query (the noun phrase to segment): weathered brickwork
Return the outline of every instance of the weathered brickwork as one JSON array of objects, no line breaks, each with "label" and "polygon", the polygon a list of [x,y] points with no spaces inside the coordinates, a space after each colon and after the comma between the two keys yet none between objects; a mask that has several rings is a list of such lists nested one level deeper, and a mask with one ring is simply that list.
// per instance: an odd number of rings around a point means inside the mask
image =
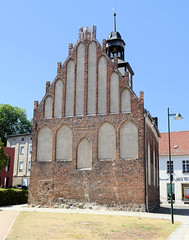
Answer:
[{"label": "weathered brickwork", "polygon": [[[143,93],[141,92],[139,98],[137,97],[129,83],[129,74],[122,77],[118,69],[118,64],[116,56],[113,63],[106,54],[106,42],[104,39],[102,47],[96,39],[96,29],[94,26],[92,34],[88,28],[79,31],[79,39],[75,45],[69,44],[69,55],[64,64],[58,62],[57,75],[51,85],[48,81],[46,87],[46,93],[39,105],[37,101],[34,104],[33,130],[32,145],[32,158],[30,188],[29,203],[33,205],[48,206],[53,207],[66,202],[74,203],[76,207],[80,203],[94,203],[98,205],[103,205],[117,209],[146,211],[146,190],[148,193],[148,199],[149,207],[153,207],[159,205],[159,186],[157,181],[155,187],[153,184],[153,160],[151,161],[152,183],[150,185],[146,184],[146,178],[145,130],[146,128],[146,138],[156,150],[156,165],[158,165],[158,140],[157,133],[148,125],[145,129],[144,104]],[[98,67],[96,67],[96,112],[94,116],[88,116],[87,111],[88,87],[88,49],[89,45],[92,41],[96,43],[96,62],[98,62],[101,56],[105,56],[107,67],[107,95],[106,114],[102,115],[98,115]],[[75,69],[74,92],[74,117],[65,117],[66,95],[67,64],[71,58],[77,67],[77,49],[80,43],[85,44],[84,81],[84,116],[76,116],[76,67]],[[138,130],[138,158],[130,158],[120,159],[120,127],[127,121],[134,122]],[[98,130],[104,122],[109,122],[114,126],[116,134],[116,150],[115,159],[98,160]],[[56,161],[56,136],[58,131],[62,125],[66,125],[70,127],[72,131],[72,161]],[[44,162],[37,161],[38,132],[46,125],[52,130],[52,161]],[[78,145],[83,138],[87,138],[92,147],[92,168],[88,170],[77,169],[77,155]],[[113,72],[119,75],[119,114],[110,114],[110,79]],[[54,118],[55,83],[59,80],[63,81],[62,117]],[[131,98],[131,112],[125,113],[121,113],[121,93],[124,88],[129,90]],[[45,100],[48,96],[52,96],[52,118],[48,119],[44,118],[45,104]],[[158,168],[156,167],[155,173],[157,178],[157,172]],[[153,151],[151,154],[153,159]]]}]

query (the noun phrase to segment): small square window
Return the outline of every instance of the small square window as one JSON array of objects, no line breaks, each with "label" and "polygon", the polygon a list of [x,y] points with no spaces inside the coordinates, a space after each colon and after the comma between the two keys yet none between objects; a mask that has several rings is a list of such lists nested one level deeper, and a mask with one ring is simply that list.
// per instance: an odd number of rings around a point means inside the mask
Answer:
[{"label": "small square window", "polygon": [[21,141],[24,141],[24,138],[21,138]]}]

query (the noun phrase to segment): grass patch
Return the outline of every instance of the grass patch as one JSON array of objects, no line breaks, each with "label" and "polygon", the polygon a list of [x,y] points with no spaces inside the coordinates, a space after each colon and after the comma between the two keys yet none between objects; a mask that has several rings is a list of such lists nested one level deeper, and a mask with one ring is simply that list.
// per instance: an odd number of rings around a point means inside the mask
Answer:
[{"label": "grass patch", "polygon": [[20,212],[20,213],[15,222],[7,239],[8,240],[71,240],[79,239],[86,240],[102,240],[106,239],[111,240],[118,240],[129,239],[133,240],[144,239],[148,240],[157,239],[162,240],[168,238],[170,234],[174,231],[179,224],[178,223],[172,224],[168,220],[144,218],[123,216],[112,216],[83,214],[61,213],[26,212]]}]

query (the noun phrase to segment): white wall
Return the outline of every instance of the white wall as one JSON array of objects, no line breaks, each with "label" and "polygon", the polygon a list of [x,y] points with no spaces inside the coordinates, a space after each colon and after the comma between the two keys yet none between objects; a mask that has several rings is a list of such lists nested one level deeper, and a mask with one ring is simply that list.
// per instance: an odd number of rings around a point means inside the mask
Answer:
[{"label": "white wall", "polygon": [[[185,155],[181,156],[172,156],[173,165],[174,169],[173,176],[173,181],[175,188],[175,203],[183,203],[182,198],[182,184],[189,184],[189,173],[183,173],[182,170],[182,160],[189,160],[189,155]],[[166,203],[167,201],[167,184],[170,183],[170,175],[171,174],[167,173],[167,161],[169,161],[169,157],[167,156],[160,156],[159,159],[159,165],[160,189],[160,198],[161,202]]]},{"label": "white wall", "polygon": [[[9,138],[8,136],[7,141],[7,147],[15,148],[14,164],[13,171],[13,186],[20,185],[21,185],[23,176],[24,178],[29,178],[30,174],[30,170],[28,168],[29,163],[31,160],[31,155],[30,146],[32,146],[32,134],[24,135],[16,135]],[[23,161],[23,171],[20,172],[19,169],[19,161]],[[20,154],[20,147],[23,146],[24,146],[24,150],[23,154]]]}]

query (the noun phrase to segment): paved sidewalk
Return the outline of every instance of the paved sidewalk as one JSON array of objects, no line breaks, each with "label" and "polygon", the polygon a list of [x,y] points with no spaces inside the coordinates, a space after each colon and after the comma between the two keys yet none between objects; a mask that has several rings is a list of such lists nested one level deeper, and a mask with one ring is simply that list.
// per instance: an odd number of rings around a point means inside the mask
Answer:
[{"label": "paved sidewalk", "polygon": [[[171,234],[167,240],[189,240],[189,206],[178,205],[174,205],[174,221],[180,221],[181,223],[177,229]],[[160,209],[156,210],[156,212],[161,212],[164,216],[165,214],[169,215],[169,219],[171,219],[170,212],[170,205],[163,205]]]},{"label": "paved sidewalk", "polygon": [[0,240],[5,240],[7,237],[11,228],[19,213],[19,211],[13,210],[15,211],[5,210],[0,210]]},{"label": "paved sidewalk", "polygon": [[[167,219],[171,221],[170,211],[169,206],[165,206],[160,208],[160,209],[155,212],[151,213],[141,212],[136,212],[114,211],[110,211],[102,209],[101,210],[79,209],[73,209],[43,208],[29,207],[26,205],[13,205],[15,206],[1,207],[0,208],[0,226],[4,225],[3,229],[4,235],[6,237],[9,232],[12,225],[20,211],[32,211],[47,212],[72,213],[89,214],[108,215],[131,216],[145,217],[150,218],[154,218]],[[182,209],[175,209],[174,217],[175,221],[177,221],[181,222],[181,225],[177,228],[175,232],[172,233],[168,239],[169,240],[189,240],[189,208],[185,210],[185,209],[180,208]],[[0,240],[5,240],[6,238],[1,238],[2,234],[1,232],[0,235]]]}]

